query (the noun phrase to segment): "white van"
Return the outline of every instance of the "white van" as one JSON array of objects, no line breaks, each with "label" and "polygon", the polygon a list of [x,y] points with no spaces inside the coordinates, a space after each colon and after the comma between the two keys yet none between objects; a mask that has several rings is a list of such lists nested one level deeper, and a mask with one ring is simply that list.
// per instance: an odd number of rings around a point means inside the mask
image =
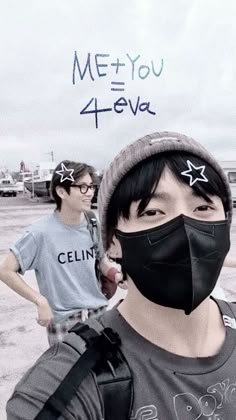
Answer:
[{"label": "white van", "polygon": [[232,197],[234,206],[236,206],[236,161],[222,161],[220,162],[219,162],[224,170],[228,178],[228,180],[230,184],[232,193]]}]

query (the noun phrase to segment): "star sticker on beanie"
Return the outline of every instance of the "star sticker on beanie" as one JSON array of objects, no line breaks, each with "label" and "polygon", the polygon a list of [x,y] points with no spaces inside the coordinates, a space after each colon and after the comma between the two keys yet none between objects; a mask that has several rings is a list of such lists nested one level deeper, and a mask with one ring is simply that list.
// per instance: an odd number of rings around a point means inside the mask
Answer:
[{"label": "star sticker on beanie", "polygon": [[[186,176],[190,178],[190,186],[193,186],[197,181],[204,182],[208,182],[208,180],[204,174],[205,168],[206,168],[205,165],[197,167],[198,166],[194,166],[194,164],[189,160],[187,160],[187,164],[189,169],[185,171],[181,172],[181,175]],[[193,169],[196,171],[200,171],[198,177],[197,175],[195,179],[194,176],[192,173]]]},{"label": "star sticker on beanie", "polygon": [[63,164],[65,163],[61,163],[61,170],[55,172],[61,176],[60,182],[62,183],[63,182],[66,180],[70,180],[70,181],[74,182],[73,174],[74,170],[75,169],[69,169]]}]

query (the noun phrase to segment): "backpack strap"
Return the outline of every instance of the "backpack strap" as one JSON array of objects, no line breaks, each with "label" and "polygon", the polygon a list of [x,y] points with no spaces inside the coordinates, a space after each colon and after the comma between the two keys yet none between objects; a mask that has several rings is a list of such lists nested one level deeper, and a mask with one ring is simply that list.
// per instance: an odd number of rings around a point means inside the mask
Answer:
[{"label": "backpack strap", "polygon": [[35,420],[54,420],[58,419],[77,391],[83,379],[91,372],[95,373],[98,386],[103,398],[105,416],[104,420],[129,420],[133,401],[133,379],[128,364],[119,348],[120,344],[120,339],[117,333],[110,328],[105,328],[96,320],[89,320],[86,324],[77,323],[70,331],[75,333],[78,337],[71,337],[67,336],[64,342],[74,348],[81,355],[67,374],[54,393],[48,399]]},{"label": "backpack strap", "polygon": [[95,213],[91,210],[87,211],[84,212],[88,225],[88,229],[90,233],[94,246],[95,251],[96,259],[99,259],[99,245],[98,247],[99,237],[98,226],[97,219]]}]

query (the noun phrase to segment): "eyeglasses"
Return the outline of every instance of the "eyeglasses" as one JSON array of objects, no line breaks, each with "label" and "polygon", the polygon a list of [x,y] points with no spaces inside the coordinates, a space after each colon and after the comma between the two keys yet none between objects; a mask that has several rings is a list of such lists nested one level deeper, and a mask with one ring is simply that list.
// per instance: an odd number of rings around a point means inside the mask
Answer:
[{"label": "eyeglasses", "polygon": [[69,186],[72,187],[79,188],[80,192],[80,193],[85,194],[87,193],[90,188],[93,191],[97,190],[96,189],[96,185],[94,184],[89,185],[85,184],[73,184]]}]

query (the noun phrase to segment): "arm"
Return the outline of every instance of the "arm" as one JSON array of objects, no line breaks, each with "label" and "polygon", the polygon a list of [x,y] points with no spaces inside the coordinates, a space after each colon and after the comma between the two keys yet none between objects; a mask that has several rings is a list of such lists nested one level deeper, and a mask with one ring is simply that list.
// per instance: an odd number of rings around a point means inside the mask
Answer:
[{"label": "arm", "polygon": [[53,317],[51,309],[48,303],[47,299],[38,292],[30,287],[23,279],[19,274],[20,266],[13,252],[10,252],[0,267],[0,279],[10,288],[18,294],[24,298],[30,301],[36,305],[38,310],[38,323],[43,326],[47,325]]},{"label": "arm", "polygon": [[236,268],[236,258],[234,257],[228,257],[228,255],[227,255],[224,261],[224,267]]}]

